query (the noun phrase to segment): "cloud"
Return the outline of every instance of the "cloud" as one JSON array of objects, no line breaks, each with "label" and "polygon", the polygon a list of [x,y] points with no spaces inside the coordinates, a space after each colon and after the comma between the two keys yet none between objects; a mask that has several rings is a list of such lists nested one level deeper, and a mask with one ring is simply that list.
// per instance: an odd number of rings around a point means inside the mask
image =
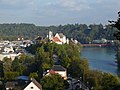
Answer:
[{"label": "cloud", "polygon": [[25,8],[23,9],[28,8],[32,8],[33,4],[34,6],[36,2],[37,3],[36,1],[38,0],[0,0],[0,8],[5,9],[21,9]]},{"label": "cloud", "polygon": [[70,10],[81,11],[81,10],[90,9],[88,2],[85,1],[87,0],[60,0],[60,4],[61,6]]},{"label": "cloud", "polygon": [[8,4],[12,5],[24,3],[28,3],[28,4],[35,1],[36,0],[0,0],[0,2],[4,4]]},{"label": "cloud", "polygon": [[118,12],[120,9],[120,1],[118,0],[0,0],[0,22],[8,21],[9,19],[9,22],[14,20],[19,22],[22,21],[38,23],[42,24],[50,24],[50,23],[54,24],[71,23],[87,23],[94,22],[94,23],[98,22],[103,23],[108,21],[106,20],[113,18],[111,17],[116,18],[117,14],[117,10]]}]

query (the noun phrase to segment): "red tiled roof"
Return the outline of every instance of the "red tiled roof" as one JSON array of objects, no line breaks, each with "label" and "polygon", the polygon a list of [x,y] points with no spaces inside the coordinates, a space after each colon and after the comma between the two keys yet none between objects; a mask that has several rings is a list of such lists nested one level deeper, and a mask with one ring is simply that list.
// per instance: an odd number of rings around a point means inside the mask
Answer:
[{"label": "red tiled roof", "polygon": [[51,70],[48,72],[51,74],[55,74],[55,71]]},{"label": "red tiled roof", "polygon": [[57,37],[53,37],[53,41],[56,42],[61,42],[61,40]]}]

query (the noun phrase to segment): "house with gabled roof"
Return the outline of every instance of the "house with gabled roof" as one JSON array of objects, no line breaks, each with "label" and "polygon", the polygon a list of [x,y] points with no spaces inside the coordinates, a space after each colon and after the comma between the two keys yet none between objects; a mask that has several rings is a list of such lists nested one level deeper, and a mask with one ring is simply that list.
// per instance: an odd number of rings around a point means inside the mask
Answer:
[{"label": "house with gabled roof", "polygon": [[32,77],[29,83],[23,90],[42,90],[42,86],[33,78]]},{"label": "house with gabled roof", "polygon": [[60,65],[53,65],[51,69],[50,69],[46,75],[57,74],[61,75],[61,77],[63,77],[66,81],[67,77],[67,69]]}]

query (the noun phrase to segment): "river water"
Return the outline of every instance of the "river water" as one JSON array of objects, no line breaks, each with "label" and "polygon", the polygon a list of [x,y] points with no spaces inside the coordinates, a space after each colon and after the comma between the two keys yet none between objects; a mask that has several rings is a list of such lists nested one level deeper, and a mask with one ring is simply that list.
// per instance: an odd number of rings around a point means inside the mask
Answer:
[{"label": "river water", "polygon": [[112,49],[108,48],[94,47],[96,48],[83,48],[81,54],[82,58],[87,58],[89,62],[90,68],[93,69],[102,71],[107,72],[114,74],[117,74],[118,73],[117,68],[117,64],[115,62],[115,56],[116,52]]}]

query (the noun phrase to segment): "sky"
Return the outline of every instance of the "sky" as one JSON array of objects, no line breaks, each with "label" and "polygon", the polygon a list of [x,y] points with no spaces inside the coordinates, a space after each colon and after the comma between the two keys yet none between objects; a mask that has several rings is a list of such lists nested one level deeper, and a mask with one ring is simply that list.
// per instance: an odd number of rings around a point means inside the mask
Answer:
[{"label": "sky", "polygon": [[68,24],[73,24],[77,23],[82,24],[108,24],[108,20],[116,20],[118,16],[117,17],[117,12],[120,11],[120,0],[0,0],[0,23],[31,23],[36,25],[45,26],[54,25],[58,25],[63,24],[61,25]]}]

